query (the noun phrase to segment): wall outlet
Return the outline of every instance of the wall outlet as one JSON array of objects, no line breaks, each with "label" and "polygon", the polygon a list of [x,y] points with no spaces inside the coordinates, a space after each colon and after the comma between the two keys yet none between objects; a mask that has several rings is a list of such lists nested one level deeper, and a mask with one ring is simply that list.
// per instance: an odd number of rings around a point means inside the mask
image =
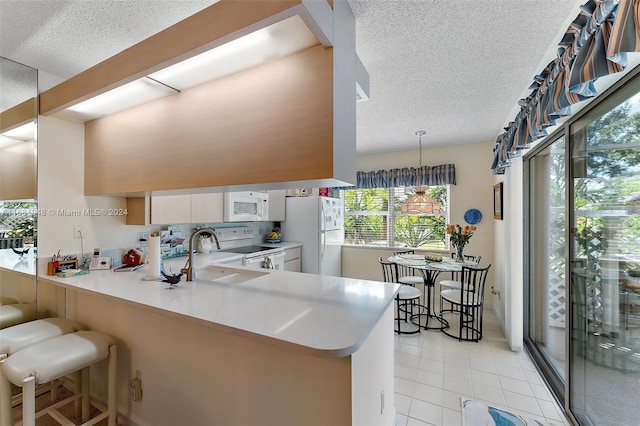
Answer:
[{"label": "wall outlet", "polygon": [[138,246],[141,247],[147,247],[149,246],[150,232],[139,232],[137,233],[138,239]]},{"label": "wall outlet", "polygon": [[79,239],[85,237],[83,225],[76,224],[74,225],[73,226],[73,234],[75,239]]},{"label": "wall outlet", "polygon": [[141,381],[140,379],[136,377],[131,380],[129,386],[129,390],[130,400],[135,401],[140,401],[142,398],[142,390]]}]

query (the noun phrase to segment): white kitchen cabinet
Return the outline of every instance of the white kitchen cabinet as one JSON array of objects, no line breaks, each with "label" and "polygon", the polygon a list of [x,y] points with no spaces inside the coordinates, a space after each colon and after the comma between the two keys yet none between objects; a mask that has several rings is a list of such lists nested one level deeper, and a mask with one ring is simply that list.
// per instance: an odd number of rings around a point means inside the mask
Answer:
[{"label": "white kitchen cabinet", "polygon": [[223,193],[207,193],[205,194],[195,194],[173,195],[132,198],[127,198],[127,207],[130,212],[127,218],[127,224],[137,225],[158,224],[216,223],[223,222]]},{"label": "white kitchen cabinet", "polygon": [[151,224],[174,224],[191,223],[192,214],[191,195],[178,195],[156,196],[151,196]]},{"label": "white kitchen cabinet", "polygon": [[294,272],[301,272],[301,247],[296,247],[294,248],[290,248],[286,249],[286,252],[284,262],[284,270]]},{"label": "white kitchen cabinet", "polygon": [[281,221],[285,220],[285,206],[286,190],[268,190],[269,200],[269,221]]},{"label": "white kitchen cabinet", "polygon": [[223,222],[223,193],[206,193],[204,194],[195,194],[191,195],[191,223],[216,223]]}]

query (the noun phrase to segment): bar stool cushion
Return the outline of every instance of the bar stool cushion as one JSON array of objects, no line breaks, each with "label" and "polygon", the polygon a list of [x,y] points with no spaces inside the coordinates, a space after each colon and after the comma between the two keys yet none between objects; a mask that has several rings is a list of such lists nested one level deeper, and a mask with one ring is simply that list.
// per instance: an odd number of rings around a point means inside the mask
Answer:
[{"label": "bar stool cushion", "polygon": [[0,354],[12,355],[14,353],[35,343],[81,330],[81,326],[74,321],[64,318],[46,318],[15,325],[11,327],[0,330]]},{"label": "bar stool cushion", "polygon": [[113,339],[107,335],[93,331],[79,331],[77,332],[46,340],[16,352],[3,363],[2,370],[4,376],[11,382],[18,386],[22,386],[23,380],[31,376],[35,377],[35,384],[45,383],[62,376],[75,372],[107,358],[109,354],[109,346],[114,344]]},{"label": "bar stool cushion", "polygon": [[420,298],[421,294],[420,290],[414,287],[407,285],[401,285],[398,292],[398,299],[401,300],[409,300],[413,299]]},{"label": "bar stool cushion", "polygon": [[21,304],[16,304],[0,305],[0,329],[2,329],[36,319],[36,309],[35,304],[27,303],[23,303]]}]

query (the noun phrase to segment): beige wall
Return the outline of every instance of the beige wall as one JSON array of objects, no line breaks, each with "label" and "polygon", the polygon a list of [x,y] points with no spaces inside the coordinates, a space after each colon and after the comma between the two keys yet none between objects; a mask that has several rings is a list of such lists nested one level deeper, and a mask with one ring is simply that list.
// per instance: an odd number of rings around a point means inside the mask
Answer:
[{"label": "beige wall", "polygon": [[[450,163],[455,164],[457,184],[450,187],[450,222],[464,224],[464,213],[469,209],[474,208],[479,209],[483,216],[476,232],[465,249],[465,253],[481,255],[483,264],[493,264],[487,280],[486,296],[488,305],[493,301],[490,290],[495,281],[494,238],[494,226],[497,221],[493,219],[493,193],[494,177],[491,170],[493,142],[423,149],[423,164],[431,166]],[[366,248],[355,246],[344,246],[342,256],[342,274],[346,277],[381,280],[381,269],[378,262],[379,257],[385,257],[391,255],[391,250],[379,248]],[[378,154],[364,155],[357,157],[357,170],[366,171],[416,166],[417,150],[410,150]],[[448,274],[442,274],[442,279],[449,279]],[[443,252],[445,256],[450,252]]]}]

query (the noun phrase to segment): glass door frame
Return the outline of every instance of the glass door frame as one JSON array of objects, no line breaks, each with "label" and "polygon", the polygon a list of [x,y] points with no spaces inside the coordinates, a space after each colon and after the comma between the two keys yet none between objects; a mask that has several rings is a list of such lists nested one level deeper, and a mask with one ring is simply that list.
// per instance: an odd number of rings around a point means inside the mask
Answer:
[{"label": "glass door frame", "polygon": [[[523,158],[523,206],[524,210],[523,267],[523,293],[524,297],[523,306],[523,340],[524,346],[549,387],[561,406],[567,401],[567,376],[568,366],[565,367],[565,377],[560,377],[552,366],[548,363],[545,355],[537,346],[530,334],[531,327],[530,300],[532,270],[531,257],[531,219],[532,207],[530,201],[531,194],[530,185],[532,175],[530,168],[535,157],[560,139],[564,137],[564,148],[565,178],[569,166],[568,162],[569,142],[565,132],[566,128],[564,124],[528,152]],[[565,235],[565,241],[569,241],[568,216],[568,207],[566,190],[568,185],[565,185],[565,205],[564,209],[565,217],[564,223]],[[565,304],[568,299],[569,291],[567,279],[568,267],[568,262],[565,262]],[[571,316],[566,306],[566,337],[569,333]],[[568,346],[570,339],[565,338],[565,358],[568,359],[569,350]],[[565,243],[564,256],[566,260],[569,252]]]},{"label": "glass door frame", "polygon": [[[536,346],[530,335],[529,298],[531,270],[530,255],[531,257],[530,242],[531,208],[529,187],[531,175],[530,170],[530,160],[561,137],[565,136],[565,176],[567,180],[565,192],[565,259],[570,259],[570,254],[574,251],[570,248],[572,219],[574,193],[572,175],[571,154],[574,143],[571,132],[573,125],[591,115],[595,109],[615,108],[619,104],[621,99],[629,98],[634,89],[634,85],[640,84],[640,66],[636,66],[611,86],[563,123],[550,135],[544,138],[527,153],[523,157],[523,206],[524,210],[523,237],[523,279],[524,301],[523,336],[524,346],[539,371],[563,409],[566,416],[575,424],[580,424],[572,411],[571,388],[573,370],[571,361],[574,355],[571,344],[573,325],[573,315],[571,303],[567,303],[566,312],[566,325],[567,329],[565,342],[566,360],[564,383],[551,366],[547,364],[545,357]],[[565,300],[570,301],[571,293],[570,270],[572,262],[565,262]]]}]

